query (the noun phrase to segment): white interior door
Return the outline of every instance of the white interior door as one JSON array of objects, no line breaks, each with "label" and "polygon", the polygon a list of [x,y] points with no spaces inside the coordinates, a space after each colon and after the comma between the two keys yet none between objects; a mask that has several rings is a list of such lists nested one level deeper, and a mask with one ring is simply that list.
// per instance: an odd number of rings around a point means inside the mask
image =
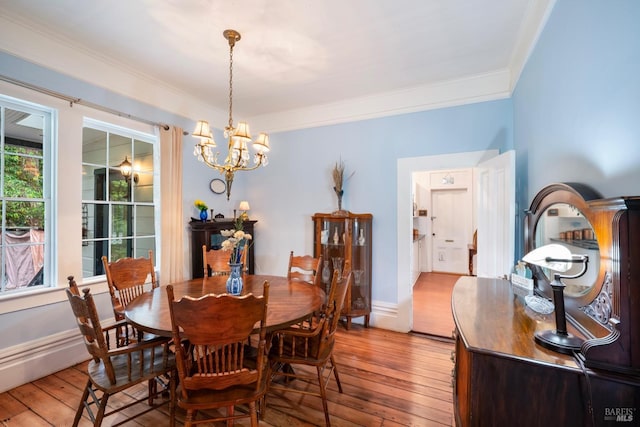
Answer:
[{"label": "white interior door", "polygon": [[497,156],[479,164],[477,171],[478,193],[477,201],[478,205],[477,212],[477,275],[481,277],[498,277],[509,276],[514,263],[515,239],[515,151],[509,151],[501,155]]},{"label": "white interior door", "polygon": [[432,265],[433,271],[463,274],[468,274],[468,243],[469,239],[468,232],[472,220],[471,215],[471,196],[469,188],[461,188],[446,190],[432,190],[431,195],[432,217]]}]

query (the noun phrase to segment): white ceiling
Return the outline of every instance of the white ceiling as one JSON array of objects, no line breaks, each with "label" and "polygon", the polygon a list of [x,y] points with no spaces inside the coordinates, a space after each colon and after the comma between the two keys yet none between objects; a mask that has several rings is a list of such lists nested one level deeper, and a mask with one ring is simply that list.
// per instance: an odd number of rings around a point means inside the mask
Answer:
[{"label": "white ceiling", "polygon": [[195,114],[211,114],[217,128],[225,125],[228,105],[229,58],[228,45],[221,31],[233,27],[243,36],[234,49],[234,120],[252,118],[273,131],[409,112],[509,96],[517,78],[555,0],[190,0],[0,0],[0,50],[165,109],[195,120]]}]

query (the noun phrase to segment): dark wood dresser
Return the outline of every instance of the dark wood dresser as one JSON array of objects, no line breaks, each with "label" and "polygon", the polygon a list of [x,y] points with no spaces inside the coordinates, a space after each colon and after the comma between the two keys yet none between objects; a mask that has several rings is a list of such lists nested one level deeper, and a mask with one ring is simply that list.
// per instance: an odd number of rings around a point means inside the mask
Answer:
[{"label": "dark wood dresser", "polygon": [[[204,273],[202,254],[202,246],[206,245],[210,248],[219,249],[222,242],[226,238],[221,236],[220,231],[225,230],[233,229],[235,224],[234,219],[218,219],[205,221],[193,220],[189,223],[191,234],[192,277],[197,278],[203,277]],[[258,220],[247,220],[243,222],[243,231],[252,235],[252,239],[250,249],[247,255],[247,266],[249,274],[254,274],[255,233],[254,226]]]},{"label": "dark wood dresser", "polygon": [[[564,297],[568,332],[584,340],[580,349],[565,354],[542,347],[533,339],[536,332],[556,329],[555,314],[539,314],[526,305],[524,297],[527,292],[515,287],[507,280],[469,277],[462,277],[453,288],[452,309],[456,328],[453,378],[455,419],[458,426],[607,426],[640,425],[640,198],[632,197],[601,200],[593,190],[578,184],[553,184],[540,191],[526,215],[526,252],[558,240],[558,233],[567,234],[562,225],[574,227],[590,226],[594,233],[584,233],[597,247],[589,262],[590,274],[567,286]],[[551,298],[548,271],[533,267],[534,293],[546,298]],[[574,217],[562,218],[564,210]],[[577,242],[564,242],[574,248]]]}]

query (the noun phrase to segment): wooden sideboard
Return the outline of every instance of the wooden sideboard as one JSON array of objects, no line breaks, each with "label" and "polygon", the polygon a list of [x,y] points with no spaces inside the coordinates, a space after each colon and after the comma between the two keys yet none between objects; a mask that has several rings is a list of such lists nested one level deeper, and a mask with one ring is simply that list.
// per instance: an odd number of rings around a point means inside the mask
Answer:
[{"label": "wooden sideboard", "polygon": [[[626,425],[637,425],[640,415],[640,377],[581,367],[582,363],[576,357],[547,350],[534,342],[534,332],[555,328],[554,314],[541,315],[527,307],[522,296],[513,292],[510,282],[500,279],[462,277],[455,285],[452,297],[452,309],[456,328],[453,377],[454,397],[454,414],[457,426],[578,426],[625,425],[614,422],[620,414],[626,419]],[[569,333],[584,337],[580,332],[569,326]]]},{"label": "wooden sideboard", "polygon": [[[191,232],[192,278],[198,278],[203,277],[203,271],[202,246],[206,245],[210,248],[218,249],[222,241],[226,239],[220,235],[220,230],[234,229],[235,221],[232,219],[218,219],[213,221],[211,220],[206,221],[192,220],[189,224]],[[243,222],[243,230],[252,235],[252,242],[247,257],[247,266],[249,274],[254,274],[255,232],[254,233],[254,225],[258,220],[247,220]]]}]

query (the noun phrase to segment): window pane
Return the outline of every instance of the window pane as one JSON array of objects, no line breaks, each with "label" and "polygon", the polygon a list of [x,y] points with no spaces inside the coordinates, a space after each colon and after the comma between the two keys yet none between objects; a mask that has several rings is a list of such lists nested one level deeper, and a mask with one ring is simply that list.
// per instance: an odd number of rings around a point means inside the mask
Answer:
[{"label": "window pane", "polygon": [[135,202],[149,203],[153,202],[153,173],[138,173],[138,182],[134,184],[133,189]]},{"label": "window pane", "polygon": [[90,277],[104,274],[104,270],[101,258],[102,254],[108,254],[108,240],[97,240],[99,241],[87,242],[82,249],[82,261],[83,277]]},{"label": "window pane", "polygon": [[119,168],[120,164],[127,158],[130,163],[132,160],[132,138],[110,133],[109,136],[109,165],[115,168]]},{"label": "window pane", "polygon": [[110,244],[110,258],[109,258],[111,262],[116,261],[119,259],[132,256],[132,239],[119,239],[111,239]]},{"label": "window pane", "polygon": [[6,228],[19,228],[24,229],[35,228],[44,229],[45,202],[28,202],[6,201]]},{"label": "window pane", "polygon": [[4,240],[7,244],[4,248],[6,263],[5,262],[6,282],[5,289],[9,290],[14,289],[42,285],[43,281],[44,251],[44,245],[37,242],[44,242],[44,231],[35,232],[22,230],[13,232],[6,231]]},{"label": "window pane", "polygon": [[106,200],[106,181],[105,168],[101,166],[94,166],[83,164],[82,173],[82,200]]},{"label": "window pane", "polygon": [[153,172],[153,145],[147,142],[136,140],[134,142],[134,170],[138,172]]},{"label": "window pane", "polygon": [[119,170],[110,170],[111,175],[109,183],[109,201],[130,201],[130,195],[131,187],[128,181],[124,179]]},{"label": "window pane", "polygon": [[114,238],[131,237],[133,233],[132,226],[132,206],[128,205],[114,204],[112,207],[112,220],[111,237]]},{"label": "window pane", "polygon": [[83,163],[88,163],[101,166],[103,167],[107,165],[106,159],[107,153],[107,133],[103,131],[85,127],[83,130]]},{"label": "window pane", "polygon": [[[155,238],[140,238],[136,240],[136,244],[135,257],[148,257],[148,251],[152,249],[154,258],[155,258]],[[156,263],[154,259],[154,266]]]},{"label": "window pane", "polygon": [[136,236],[147,236],[154,235],[155,230],[154,211],[154,206],[138,206],[136,209]]},{"label": "window pane", "polygon": [[[42,160],[41,157],[5,154],[4,159],[5,181],[5,197],[38,198],[43,198]],[[22,152],[32,151],[34,150],[22,149]]]},{"label": "window pane", "polygon": [[97,239],[109,237],[108,218],[109,205],[105,204],[84,203],[83,206],[83,227],[87,229],[86,233],[82,232],[85,239],[84,234],[86,234],[86,239]]}]

